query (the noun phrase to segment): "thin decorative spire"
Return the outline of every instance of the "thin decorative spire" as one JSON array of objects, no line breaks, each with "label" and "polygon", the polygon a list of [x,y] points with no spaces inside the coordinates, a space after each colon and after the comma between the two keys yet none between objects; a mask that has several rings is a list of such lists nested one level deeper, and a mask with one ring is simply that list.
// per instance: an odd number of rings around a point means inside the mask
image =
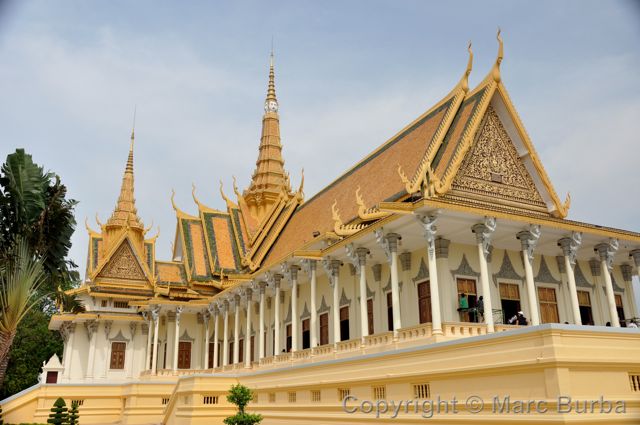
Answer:
[{"label": "thin decorative spire", "polygon": [[[117,203],[111,216],[106,223],[106,227],[129,227],[144,230],[144,226],[137,214],[137,210],[135,205],[134,190],[134,159],[133,152],[135,136],[133,129],[131,135],[130,147],[124,173],[122,180],[121,188]],[[135,112],[134,114],[134,124],[135,122]]]},{"label": "thin decorative spire", "polygon": [[275,83],[274,60],[274,54],[272,49],[270,56],[270,62],[269,79],[267,95],[266,99],[265,110],[269,111],[269,101],[276,102],[276,109],[272,112],[277,112],[277,101],[275,89]]},{"label": "thin decorative spire", "polygon": [[265,113],[263,117],[262,130],[258,158],[250,186],[243,194],[248,204],[254,207],[253,213],[258,219],[266,213],[269,205],[277,201],[281,195],[288,195],[292,192],[288,176],[284,169],[284,161],[282,157],[282,148],[280,136],[278,109],[278,104],[275,91],[274,55],[272,50],[270,56],[269,77],[267,95],[265,102]]}]

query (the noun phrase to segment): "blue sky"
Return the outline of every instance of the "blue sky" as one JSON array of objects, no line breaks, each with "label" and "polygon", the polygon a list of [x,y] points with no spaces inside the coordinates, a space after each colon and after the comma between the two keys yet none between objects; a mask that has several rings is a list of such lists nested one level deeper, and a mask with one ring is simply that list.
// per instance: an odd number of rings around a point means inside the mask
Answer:
[{"label": "blue sky", "polygon": [[58,173],[79,204],[72,256],[83,271],[87,240],[83,219],[98,214],[105,221],[115,204],[128,149],[133,110],[137,104],[136,145],[136,198],[141,219],[161,227],[157,257],[168,260],[176,223],[169,196],[174,187],[179,207],[195,213],[190,184],[195,183],[201,200],[212,207],[224,207],[218,192],[220,178],[230,194],[232,175],[237,176],[240,188],[246,187],[255,164],[267,78],[268,57],[272,36],[275,42],[277,87],[285,162],[296,187],[303,167],[308,198],[439,100],[459,80],[467,61],[466,44],[472,39],[475,58],[471,86],[482,80],[496,57],[496,26],[502,27],[505,44],[502,77],[559,194],[571,191],[573,203],[569,218],[639,231],[640,183],[640,87],[637,80],[640,67],[640,8],[637,3],[610,1],[463,2],[391,1],[280,2],[146,1],[0,1],[0,157],[21,146],[27,149],[37,162]]}]

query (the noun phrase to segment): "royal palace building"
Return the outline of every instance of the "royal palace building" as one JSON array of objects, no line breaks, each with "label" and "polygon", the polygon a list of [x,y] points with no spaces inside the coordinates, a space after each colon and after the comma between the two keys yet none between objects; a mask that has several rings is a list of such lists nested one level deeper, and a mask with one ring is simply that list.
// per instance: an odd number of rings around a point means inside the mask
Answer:
[{"label": "royal palace building", "polygon": [[[43,367],[41,383],[2,402],[5,423],[44,422],[56,397],[79,401],[82,423],[173,424],[218,424],[235,409],[224,398],[231,384],[241,383],[256,391],[249,410],[263,414],[265,424],[351,424],[376,419],[368,405],[413,400],[397,416],[377,411],[381,418],[402,424],[423,421],[425,401],[482,399],[481,409],[466,405],[457,412],[434,412],[431,423],[604,423],[640,423],[640,332],[633,328],[639,314],[631,280],[640,267],[640,233],[569,220],[570,197],[558,196],[501,80],[502,41],[499,37],[499,51],[493,68],[475,89],[468,86],[473,53],[462,76],[448,95],[308,200],[303,191],[304,177],[295,189],[284,166],[273,60],[271,64],[256,168],[246,189],[219,190],[226,208],[221,211],[202,204],[193,188],[193,206],[179,206],[171,199],[177,222],[171,259],[156,259],[155,240],[137,213],[134,195],[134,133],[117,202],[109,219],[94,230],[87,225],[89,241],[85,281],[70,292],[84,307],[84,312],[54,314],[49,327],[62,333],[65,343],[62,359],[55,356]],[[542,400],[551,407],[548,412],[519,413],[516,401]],[[599,406],[609,400],[621,411],[602,412]],[[507,404],[507,411],[494,412],[494,397]],[[570,397],[570,411],[560,411],[561,397]],[[591,401],[591,410],[580,411],[580,401]]]}]

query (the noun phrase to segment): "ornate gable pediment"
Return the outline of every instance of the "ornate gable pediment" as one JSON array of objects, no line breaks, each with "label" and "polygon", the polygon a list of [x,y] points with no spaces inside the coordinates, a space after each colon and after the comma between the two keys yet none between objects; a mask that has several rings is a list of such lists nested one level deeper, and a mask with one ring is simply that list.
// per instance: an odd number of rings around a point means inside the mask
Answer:
[{"label": "ornate gable pediment", "polygon": [[117,249],[98,274],[96,278],[107,278],[129,280],[146,281],[147,278],[141,265],[128,239],[125,239]]},{"label": "ornate gable pediment", "polygon": [[515,146],[493,107],[489,106],[487,110],[477,137],[464,159],[453,181],[452,188],[459,192],[468,192],[476,195],[503,199],[509,201],[530,205],[546,209],[545,203]]}]

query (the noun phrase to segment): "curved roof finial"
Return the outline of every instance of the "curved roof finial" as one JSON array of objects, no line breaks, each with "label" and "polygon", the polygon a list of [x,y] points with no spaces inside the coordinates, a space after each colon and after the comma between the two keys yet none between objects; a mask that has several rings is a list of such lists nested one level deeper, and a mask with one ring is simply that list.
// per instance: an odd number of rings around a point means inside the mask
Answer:
[{"label": "curved roof finial", "polygon": [[473,62],[473,58],[472,43],[473,42],[469,41],[468,46],[468,50],[469,56],[467,66],[464,75],[462,79],[462,85],[465,92],[469,90],[468,82],[468,78],[472,70]]},{"label": "curved roof finial", "polygon": [[501,78],[500,71],[500,66],[504,56],[504,51],[503,40],[501,36],[501,30],[499,26],[496,35],[499,45],[497,57],[492,71],[492,74],[494,81],[499,82]]},{"label": "curved roof finial", "polygon": [[175,202],[175,191],[176,190],[172,189],[171,199],[171,203],[174,210],[174,211],[178,212],[179,210]]}]

